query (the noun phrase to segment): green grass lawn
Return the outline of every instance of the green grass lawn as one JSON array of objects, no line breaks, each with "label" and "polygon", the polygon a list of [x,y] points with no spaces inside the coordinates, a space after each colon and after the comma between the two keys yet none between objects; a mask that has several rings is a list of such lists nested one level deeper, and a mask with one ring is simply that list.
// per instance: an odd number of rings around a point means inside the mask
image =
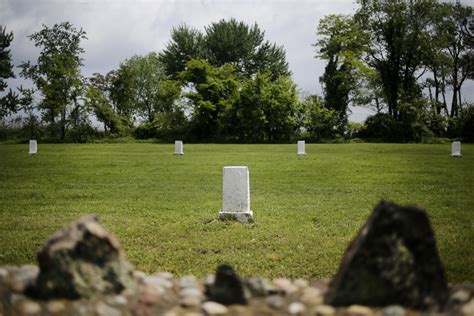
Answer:
[{"label": "green grass lawn", "polygon": [[[117,235],[129,259],[137,268],[146,272],[169,271],[179,275],[192,273],[201,276],[213,272],[218,263],[229,262],[244,276],[257,275],[271,278],[279,276],[315,279],[334,275],[345,248],[369,215],[374,205],[381,199],[388,199],[401,204],[415,204],[426,208],[437,236],[439,251],[450,282],[474,281],[474,145],[462,145],[463,158],[450,158],[450,145],[386,144],[306,144],[307,157],[296,156],[296,145],[248,145],[184,144],[185,156],[173,156],[174,144],[133,143],[129,144],[39,144],[39,155],[28,157],[26,145],[0,145],[0,265],[35,263],[36,252],[50,235],[67,223],[85,214],[96,214],[106,227]],[[248,165],[250,173],[251,207],[254,212],[255,225],[213,221],[222,205],[222,166]]]}]

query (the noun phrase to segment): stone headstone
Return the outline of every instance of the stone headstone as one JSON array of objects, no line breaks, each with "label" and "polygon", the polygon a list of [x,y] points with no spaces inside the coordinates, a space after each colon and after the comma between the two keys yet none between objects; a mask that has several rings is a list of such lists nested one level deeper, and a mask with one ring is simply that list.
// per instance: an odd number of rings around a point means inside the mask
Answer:
[{"label": "stone headstone", "polygon": [[29,143],[29,155],[32,155],[37,154],[37,141],[35,140],[30,140]]},{"label": "stone headstone", "polygon": [[297,155],[306,155],[305,148],[305,142],[303,139],[302,141],[298,141],[297,146]]},{"label": "stone headstone", "polygon": [[452,143],[452,151],[451,156],[454,157],[460,157],[462,156],[461,151],[461,142],[457,141],[453,142]]},{"label": "stone headstone", "polygon": [[219,219],[224,220],[236,220],[243,223],[249,223],[253,222],[253,213],[250,208],[249,172],[247,166],[228,166],[223,168],[223,208],[219,213]]},{"label": "stone headstone", "polygon": [[247,305],[247,300],[243,283],[241,279],[237,274],[232,267],[226,264],[221,264],[217,269],[214,282],[211,286],[206,289],[206,295],[209,300],[220,303],[224,305],[230,305],[234,304]]},{"label": "stone headstone", "polygon": [[34,285],[28,291],[29,295],[43,299],[58,298],[67,298],[72,299],[96,297],[100,295],[121,293],[124,289],[135,285],[133,277],[133,268],[123,254],[116,238],[110,234],[106,230],[99,222],[95,216],[84,216],[54,234],[37,254],[40,271]]},{"label": "stone headstone", "polygon": [[175,150],[174,154],[177,155],[184,155],[183,148],[183,142],[179,140],[176,140],[175,143]]},{"label": "stone headstone", "polygon": [[373,213],[346,250],[336,275],[333,279],[325,298],[326,303],[335,306],[361,305],[376,306],[401,305],[407,307],[419,309],[439,309],[444,305],[448,293],[446,280],[443,268],[437,252],[435,238],[425,210],[410,206],[403,207],[382,200],[374,209]]}]

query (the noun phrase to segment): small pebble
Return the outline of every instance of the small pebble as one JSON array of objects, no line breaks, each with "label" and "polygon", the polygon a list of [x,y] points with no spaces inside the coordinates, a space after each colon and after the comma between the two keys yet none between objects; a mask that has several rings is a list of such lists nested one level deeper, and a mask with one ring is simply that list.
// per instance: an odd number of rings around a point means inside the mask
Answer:
[{"label": "small pebble", "polygon": [[208,315],[224,315],[226,314],[228,310],[226,306],[223,305],[216,302],[208,301],[206,302],[204,302],[201,306],[202,310]]},{"label": "small pebble", "polygon": [[360,305],[352,305],[348,307],[346,311],[349,315],[354,316],[369,316],[374,314],[374,312],[368,307]]},{"label": "small pebble", "polygon": [[307,287],[308,287],[309,283],[307,280],[303,279],[298,279],[294,281],[293,284],[297,287],[301,289],[303,289]]},{"label": "small pebble", "polygon": [[474,299],[471,299],[470,301],[461,308],[461,315],[466,316],[473,316],[474,314]]},{"label": "small pebble", "polygon": [[110,296],[106,298],[106,301],[109,305],[114,306],[124,306],[128,304],[128,302],[126,298],[124,296],[120,295],[115,295],[117,296]]},{"label": "small pebble", "polygon": [[273,280],[273,284],[278,288],[282,289],[284,291],[288,294],[290,294],[295,292],[299,289],[294,285],[293,285],[291,281],[285,278],[277,278]]},{"label": "small pebble", "polygon": [[151,305],[156,304],[161,301],[161,296],[159,295],[145,294],[141,296],[139,300],[143,303],[147,305]]},{"label": "small pebble", "polygon": [[469,291],[462,289],[460,289],[453,293],[450,298],[452,302],[457,304],[461,303],[461,304],[466,302],[469,300],[470,296],[470,295]]},{"label": "small pebble", "polygon": [[18,293],[22,293],[30,285],[34,283],[38,274],[39,270],[36,266],[27,265],[20,268],[16,272],[11,274],[11,289]]},{"label": "small pebble", "polygon": [[203,282],[205,286],[212,286],[210,285],[214,284],[215,279],[215,275],[214,274],[210,274],[205,277]]},{"label": "small pebble", "polygon": [[144,272],[140,271],[133,271],[133,279],[134,277],[137,281],[142,282],[143,280],[146,276],[146,274]]},{"label": "small pebble", "polygon": [[305,305],[303,303],[297,302],[292,302],[288,307],[288,313],[291,315],[301,315],[305,313],[306,309]]},{"label": "small pebble", "polygon": [[180,305],[187,308],[192,307],[199,307],[201,303],[201,297],[199,296],[187,295],[189,296],[183,296],[180,300]]},{"label": "small pebble", "polygon": [[195,288],[185,288],[181,290],[179,294],[180,294],[181,297],[189,296],[202,297],[203,295],[201,291],[199,289]]},{"label": "small pebble", "polygon": [[284,306],[285,302],[283,298],[279,296],[273,295],[274,296],[270,296],[265,299],[265,303],[271,308],[277,310],[281,309]]},{"label": "small pebble", "polygon": [[8,276],[9,272],[5,269],[4,268],[0,268],[0,280],[1,280],[7,276]]},{"label": "small pebble", "polygon": [[168,272],[159,272],[155,274],[157,276],[168,280],[172,280],[174,276],[173,275],[172,273]]},{"label": "small pebble", "polygon": [[381,314],[383,316],[405,316],[406,314],[406,313],[405,309],[401,306],[397,305],[392,305],[394,306],[388,306],[382,309]]},{"label": "small pebble", "polygon": [[182,288],[197,288],[199,287],[199,283],[196,277],[192,275],[187,275],[189,276],[185,276],[179,279],[179,287]]},{"label": "small pebble", "polygon": [[22,314],[22,315],[26,316],[35,315],[39,314],[41,311],[41,306],[37,303],[32,301],[26,300],[20,304],[20,305],[19,309]]},{"label": "small pebble", "polygon": [[143,283],[146,284],[158,285],[164,288],[165,288],[169,289],[173,287],[173,285],[171,281],[167,279],[161,277],[155,276],[147,276],[143,279]]},{"label": "small pebble", "polygon": [[336,309],[333,307],[329,305],[320,305],[316,307],[314,311],[316,316],[332,316],[336,314]]},{"label": "small pebble", "polygon": [[51,300],[47,303],[46,307],[47,311],[52,314],[56,314],[62,312],[65,308],[66,307],[64,302],[60,300]]},{"label": "small pebble", "polygon": [[99,316],[120,316],[122,315],[121,311],[109,306],[103,302],[99,302],[96,307],[96,315]]},{"label": "small pebble", "polygon": [[314,306],[319,305],[323,303],[323,299],[322,292],[320,289],[312,287],[308,287],[303,290],[303,293],[301,297],[301,300],[304,304]]}]

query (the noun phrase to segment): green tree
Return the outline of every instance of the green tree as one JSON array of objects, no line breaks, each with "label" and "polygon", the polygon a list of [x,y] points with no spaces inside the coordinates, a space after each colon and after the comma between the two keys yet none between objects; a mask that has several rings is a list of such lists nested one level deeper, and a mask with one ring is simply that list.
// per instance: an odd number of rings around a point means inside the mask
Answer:
[{"label": "green tree", "polygon": [[397,121],[403,120],[408,114],[403,112],[403,108],[400,104],[409,102],[418,98],[422,93],[417,81],[418,72],[424,67],[424,53],[427,49],[430,38],[428,30],[432,22],[432,10],[435,4],[435,0],[415,0],[411,1],[399,0],[358,0],[361,5],[356,14],[356,19],[369,37],[369,44],[366,57],[368,65],[379,73],[389,114]]},{"label": "green tree", "polygon": [[[44,112],[44,119],[50,124],[51,132],[51,137],[64,140],[66,135],[67,113],[68,107],[72,107],[71,113],[78,112],[80,106],[78,102],[78,97],[82,94],[83,82],[80,72],[80,68],[83,60],[80,55],[85,52],[80,46],[81,39],[86,39],[85,32],[81,29],[76,29],[73,25],[68,22],[63,22],[50,28],[44,24],[42,30],[29,36],[30,40],[34,41],[36,47],[42,48],[36,65],[32,65],[30,61],[22,63],[21,68],[22,68],[21,75],[25,78],[31,79],[37,88],[41,92],[42,98],[38,108]],[[76,120],[79,116],[76,113]]]},{"label": "green tree", "polygon": [[452,88],[453,97],[452,95],[450,117],[458,117],[462,101],[461,94],[461,88],[465,81],[474,71],[474,55],[473,51],[474,45],[472,38],[464,31],[465,27],[464,24],[467,18],[472,15],[472,7],[459,5],[459,3],[454,5],[445,5],[448,9],[448,13],[443,20],[441,27],[441,35],[446,41],[446,51],[450,58],[450,70],[448,74]]},{"label": "green tree", "polygon": [[277,80],[273,80],[271,74],[267,72],[263,73],[257,72],[255,77],[243,81],[241,87],[239,100],[233,108],[231,117],[232,135],[236,136],[240,142],[264,142],[287,141],[293,137],[297,128],[297,123],[298,99],[296,92],[296,86],[289,77],[280,76]]},{"label": "green tree", "polygon": [[428,89],[430,101],[432,106],[433,115],[440,116],[444,110],[444,116],[449,116],[449,112],[447,104],[446,93],[448,85],[448,77],[450,72],[451,64],[450,57],[446,50],[449,36],[445,29],[447,18],[451,13],[450,5],[440,4],[435,4],[432,11],[433,26],[430,33],[431,37],[425,52],[425,64],[431,73],[432,77],[426,79],[425,86]]},{"label": "green tree", "polygon": [[348,108],[352,98],[358,95],[359,80],[365,67],[361,60],[364,53],[367,47],[367,34],[363,32],[358,24],[350,16],[338,15],[329,15],[320,20],[317,33],[319,40],[314,46],[319,47],[317,57],[327,60],[324,74],[320,77],[320,81],[323,87],[324,93],[324,99],[326,106],[335,110],[338,115],[338,126],[342,131],[347,123],[347,116]]},{"label": "green tree", "polygon": [[104,124],[104,132],[107,134],[120,134],[124,131],[123,123],[115,109],[111,98],[111,94],[110,90],[111,86],[111,73],[105,76],[96,72],[89,80],[89,84],[85,96],[85,105],[89,112],[91,112],[96,116],[97,120]]},{"label": "green tree", "polygon": [[[13,66],[11,62],[11,55],[9,47],[13,39],[13,32],[7,33],[6,28],[0,25],[0,93],[3,93],[8,86],[7,82],[4,79],[15,78],[13,70]],[[0,96],[0,120],[6,116],[17,111],[17,95],[10,90],[6,95]]]},{"label": "green tree", "polygon": [[136,92],[133,80],[133,71],[127,64],[122,63],[119,68],[108,73],[107,76],[110,83],[109,90],[111,100],[115,111],[119,116],[124,127],[131,129],[134,127],[136,108],[134,102],[135,94]]},{"label": "green tree", "polygon": [[204,34],[197,30],[184,25],[174,28],[171,33],[171,40],[159,55],[167,74],[173,78],[177,78],[179,72],[185,70],[186,62],[193,58],[207,60],[210,65],[217,67],[228,65],[232,65],[239,76],[249,78],[259,72],[270,72],[274,80],[281,75],[290,75],[284,49],[281,47],[264,40],[264,32],[255,24],[251,26],[231,18],[229,21],[221,20],[206,27]]},{"label": "green tree", "polygon": [[173,79],[177,79],[179,73],[185,70],[186,63],[193,58],[203,58],[203,36],[201,32],[196,29],[189,27],[183,24],[172,29],[171,34],[171,38],[162,52],[160,52],[158,57],[162,64],[167,74]]},{"label": "green tree", "polygon": [[322,99],[315,95],[309,95],[302,102],[302,110],[303,116],[301,120],[301,124],[309,134],[310,139],[314,141],[318,141],[335,138],[338,134],[338,126],[339,116],[335,109],[325,107]]},{"label": "green tree", "polygon": [[273,78],[276,78],[282,75],[290,75],[284,49],[268,42],[264,40],[264,33],[255,22],[254,26],[249,26],[243,22],[239,22],[233,18],[227,21],[223,19],[205,28],[206,32],[204,38],[204,49],[205,55],[211,64],[215,66],[233,65],[239,75],[243,75],[247,78],[257,73],[257,71],[264,72],[271,71]]},{"label": "green tree", "polygon": [[145,122],[153,122],[156,113],[164,113],[172,111],[174,102],[180,95],[181,90],[180,86],[177,82],[169,80],[156,53],[150,53],[145,56],[135,56],[125,61],[125,67],[129,68],[132,84],[134,90],[132,96],[136,112]]},{"label": "green tree", "polygon": [[186,97],[192,102],[192,122],[195,133],[198,139],[207,140],[215,140],[219,141],[224,140],[226,135],[228,135],[228,126],[229,114],[239,97],[239,89],[240,85],[236,78],[234,67],[230,65],[219,67],[211,66],[206,60],[191,59],[187,64],[186,70],[180,74],[181,80],[189,83],[188,89],[191,91],[186,93]]}]

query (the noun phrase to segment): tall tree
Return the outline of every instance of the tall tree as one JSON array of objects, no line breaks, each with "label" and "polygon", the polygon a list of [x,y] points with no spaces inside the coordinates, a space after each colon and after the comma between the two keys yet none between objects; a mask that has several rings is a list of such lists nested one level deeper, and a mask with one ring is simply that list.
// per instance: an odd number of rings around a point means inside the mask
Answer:
[{"label": "tall tree", "polygon": [[70,22],[63,22],[50,28],[44,24],[42,30],[27,37],[34,42],[36,47],[42,48],[36,65],[32,65],[30,61],[24,62],[20,65],[22,69],[21,73],[22,77],[31,79],[37,88],[41,93],[43,98],[39,104],[39,108],[44,111],[44,119],[50,123],[51,131],[51,136],[64,140],[66,130],[68,107],[72,107],[71,112],[73,113],[79,109],[78,97],[82,94],[83,84],[83,80],[80,72],[80,68],[83,60],[80,55],[85,52],[80,45],[81,40],[86,39],[86,32],[81,29],[76,29]]},{"label": "tall tree", "polygon": [[[7,82],[4,80],[11,78],[15,78],[15,75],[13,71],[13,66],[11,62],[11,55],[9,47],[13,39],[13,32],[6,33],[6,28],[0,25],[0,92],[3,93],[8,86]],[[0,119],[8,115],[17,111],[17,95],[10,90],[6,95],[0,96]]]},{"label": "tall tree", "polygon": [[177,77],[180,72],[185,70],[186,63],[193,58],[203,58],[203,36],[201,32],[194,28],[189,27],[184,24],[182,24],[177,27],[174,27],[171,32],[171,38],[162,52],[160,52],[158,58],[162,63],[167,74],[173,79],[177,79]]},{"label": "tall tree", "polygon": [[264,40],[264,32],[255,24],[251,26],[233,19],[218,21],[207,26],[204,33],[184,25],[172,29],[171,39],[164,50],[159,55],[167,74],[176,79],[179,72],[185,70],[186,62],[192,58],[207,60],[212,66],[219,67],[225,65],[232,65],[238,76],[248,78],[260,71],[261,73],[269,71],[274,79],[281,75],[290,75],[284,49],[281,47]]},{"label": "tall tree", "polygon": [[118,134],[122,132],[123,128],[123,123],[119,115],[116,111],[111,95],[112,80],[114,72],[113,71],[104,76],[96,72],[89,80],[89,84],[86,93],[85,104],[88,110],[94,113],[98,121],[102,122],[104,125],[104,129],[105,133]]},{"label": "tall tree", "polygon": [[346,125],[348,108],[352,97],[358,94],[358,79],[362,76],[364,65],[361,60],[364,53],[367,47],[367,34],[363,32],[358,24],[350,16],[338,15],[329,15],[320,20],[317,33],[319,40],[314,46],[319,47],[317,57],[327,60],[324,74],[319,78],[324,90],[324,100],[327,107],[335,110],[339,117],[337,125],[342,129]]},{"label": "tall tree", "polygon": [[432,23],[431,13],[435,0],[358,0],[361,5],[356,14],[356,18],[370,38],[370,44],[368,50],[367,63],[379,73],[389,113],[396,121],[403,120],[403,104],[409,104],[411,100],[418,98],[422,93],[417,81],[423,66],[424,52],[427,48],[430,38],[426,28]]},{"label": "tall tree", "polygon": [[108,73],[107,75],[110,79],[110,97],[116,113],[119,115],[124,126],[128,128],[133,128],[135,120],[136,108],[134,103],[135,89],[134,83],[132,79],[133,73],[131,67],[123,63],[121,63],[119,68]]},{"label": "tall tree", "polygon": [[287,141],[291,139],[297,128],[297,113],[299,101],[296,92],[296,86],[289,77],[281,76],[274,81],[270,72],[263,73],[257,72],[256,76],[243,81],[240,90],[240,98],[231,111],[231,133],[242,142],[264,142]]},{"label": "tall tree", "polygon": [[136,112],[142,119],[148,122],[153,122],[156,113],[172,112],[173,107],[173,103],[180,95],[181,90],[178,83],[168,79],[161,62],[160,62],[156,53],[150,53],[145,56],[134,56],[124,62],[123,66],[128,69],[132,85],[134,90],[132,96]]},{"label": "tall tree", "polygon": [[288,65],[283,48],[264,40],[264,31],[260,30],[257,24],[250,26],[243,22],[239,22],[233,18],[227,21],[223,19],[212,24],[205,28],[204,45],[204,49],[206,56],[212,65],[217,66],[221,66],[229,64],[234,66],[238,74],[249,77],[257,73],[257,71],[263,72],[272,71],[272,76],[276,78],[281,75],[289,75]]},{"label": "tall tree", "polygon": [[199,139],[210,140],[223,140],[228,133],[228,123],[230,111],[235,105],[239,97],[239,83],[236,79],[235,72],[233,66],[227,65],[220,67],[214,67],[204,60],[192,59],[187,64],[186,70],[180,74],[181,79],[189,83],[189,91],[186,95],[191,101],[193,106],[192,121],[194,125],[195,131]]},{"label": "tall tree", "polygon": [[450,62],[451,70],[449,74],[453,94],[451,104],[450,117],[458,117],[462,100],[461,95],[461,88],[467,78],[471,75],[474,70],[474,55],[473,51],[474,47],[472,38],[465,31],[464,22],[472,15],[472,7],[462,5],[458,3],[454,5],[447,5],[449,10],[442,24],[442,29],[447,42],[446,49],[450,58]]}]

